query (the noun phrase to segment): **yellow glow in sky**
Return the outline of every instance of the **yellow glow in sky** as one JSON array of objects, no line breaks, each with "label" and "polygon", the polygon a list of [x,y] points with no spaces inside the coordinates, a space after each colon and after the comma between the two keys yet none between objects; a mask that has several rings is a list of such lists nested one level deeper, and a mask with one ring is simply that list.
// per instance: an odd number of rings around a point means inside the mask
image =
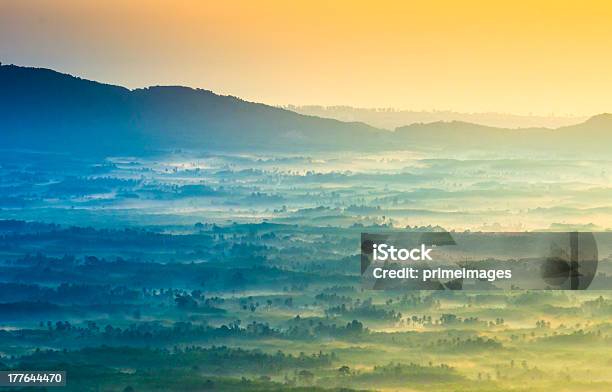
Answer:
[{"label": "yellow glow in sky", "polygon": [[520,113],[588,115],[612,110],[612,1],[307,1],[162,1],[0,0],[0,61],[23,65],[42,66],[101,81],[133,87],[161,84],[182,84],[273,104],[341,104],[366,107],[393,107],[409,109],[445,109],[474,112],[490,111]]}]

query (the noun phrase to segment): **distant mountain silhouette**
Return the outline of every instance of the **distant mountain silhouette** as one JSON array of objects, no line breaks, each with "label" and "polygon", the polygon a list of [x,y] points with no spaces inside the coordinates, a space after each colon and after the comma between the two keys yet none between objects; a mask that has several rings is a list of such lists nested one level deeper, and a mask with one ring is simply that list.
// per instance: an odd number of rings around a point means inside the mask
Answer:
[{"label": "distant mountain silhouette", "polygon": [[390,108],[363,108],[347,106],[331,106],[309,105],[302,106],[288,105],[283,108],[302,114],[335,119],[342,121],[359,121],[380,128],[392,130],[398,127],[418,123],[428,123],[442,121],[448,122],[453,121],[469,122],[493,127],[512,128],[524,128],[537,127],[556,128],[576,124],[584,121],[589,117],[581,116],[543,115],[521,115],[505,113],[487,112],[465,113],[446,110],[417,111],[413,110],[405,110]]},{"label": "distant mountain silhouette", "polygon": [[291,111],[262,104],[249,102],[230,96],[222,96],[206,90],[169,86],[130,90],[125,88],[86,80],[46,69],[2,65],[0,71],[0,146],[4,148],[28,149],[88,154],[137,154],[152,151],[175,149],[204,150],[266,151],[359,150],[433,148],[460,151],[467,149],[501,150],[516,149],[574,152],[608,152],[612,137],[612,115],[606,114],[595,116],[583,123],[553,130],[544,128],[512,129],[498,128],[457,121],[416,124],[397,128],[394,132],[378,129],[362,123],[341,121],[300,114]]},{"label": "distant mountain silhouette", "polygon": [[439,148],[450,150],[461,150],[476,149],[486,151],[518,150],[523,151],[539,151],[583,154],[596,153],[609,153],[612,140],[612,114],[599,114],[580,124],[553,129],[541,128],[506,129],[456,121],[450,122],[437,122],[425,124],[413,124],[408,126],[396,128],[393,137],[395,144],[416,143],[420,146]]}]

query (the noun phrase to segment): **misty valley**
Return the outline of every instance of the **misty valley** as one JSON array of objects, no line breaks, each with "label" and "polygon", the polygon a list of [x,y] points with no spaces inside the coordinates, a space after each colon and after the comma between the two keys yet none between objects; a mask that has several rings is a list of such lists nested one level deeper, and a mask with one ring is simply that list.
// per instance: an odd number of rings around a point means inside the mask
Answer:
[{"label": "misty valley", "polygon": [[[197,153],[181,150],[137,156],[91,157],[28,150],[5,150],[0,158],[0,367],[67,371],[69,391],[100,390],[315,390],[349,388],[353,390],[515,390],[516,382],[534,391],[576,389],[607,392],[612,386],[609,368],[612,363],[612,296],[609,292],[527,291],[377,291],[364,289],[360,282],[359,233],[383,230],[429,230],[513,231],[536,230],[608,230],[612,212],[609,206],[612,161],[526,154],[444,153],[423,150],[370,153],[349,152],[294,154]],[[601,254],[602,271],[610,271],[610,255]]]}]

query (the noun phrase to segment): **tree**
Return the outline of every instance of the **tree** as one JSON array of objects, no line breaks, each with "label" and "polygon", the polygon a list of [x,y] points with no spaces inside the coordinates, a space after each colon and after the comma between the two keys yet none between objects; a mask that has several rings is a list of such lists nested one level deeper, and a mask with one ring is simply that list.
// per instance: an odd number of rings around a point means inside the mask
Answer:
[{"label": "tree", "polygon": [[312,382],[314,378],[314,374],[311,372],[307,370],[301,370],[298,374],[299,379],[303,382],[306,383],[310,383]]},{"label": "tree", "polygon": [[350,374],[350,368],[346,365],[342,365],[338,370],[338,372],[341,374],[339,375],[345,376]]},{"label": "tree", "polygon": [[352,322],[347,323],[346,329],[348,332],[352,332],[359,333],[363,332],[363,324],[357,320],[353,320]]},{"label": "tree", "polygon": [[194,298],[189,295],[180,295],[176,297],[175,298],[175,302],[177,306],[178,307],[182,309],[191,309],[199,307],[197,302]]}]

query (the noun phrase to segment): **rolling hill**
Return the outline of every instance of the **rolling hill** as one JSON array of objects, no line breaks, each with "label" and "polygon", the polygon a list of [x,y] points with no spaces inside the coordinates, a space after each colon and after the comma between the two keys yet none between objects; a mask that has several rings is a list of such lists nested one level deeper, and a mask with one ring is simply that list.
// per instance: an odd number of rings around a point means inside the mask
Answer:
[{"label": "rolling hill", "polygon": [[222,96],[206,90],[172,86],[159,86],[133,90],[86,80],[49,70],[5,65],[0,67],[0,140],[6,147],[60,151],[68,150],[92,153],[127,153],[182,148],[200,150],[212,149],[251,150],[292,150],[370,146],[378,134],[389,133],[361,123],[350,123],[304,115],[262,104],[249,102],[230,96]]},{"label": "rolling hill", "polygon": [[358,122],[347,122],[301,114],[264,104],[245,101],[235,97],[219,95],[207,90],[176,86],[158,86],[134,90],[87,80],[47,69],[2,65],[0,69],[0,144],[5,148],[68,152],[76,154],[137,154],[162,150],[185,149],[200,151],[273,151],[294,152],[328,150],[438,149],[460,151],[468,149],[545,151],[571,153],[608,153],[612,137],[612,114],[600,114],[580,124],[555,129],[539,128],[513,129],[498,128],[458,121],[417,124],[396,128],[394,132],[380,129]]}]

